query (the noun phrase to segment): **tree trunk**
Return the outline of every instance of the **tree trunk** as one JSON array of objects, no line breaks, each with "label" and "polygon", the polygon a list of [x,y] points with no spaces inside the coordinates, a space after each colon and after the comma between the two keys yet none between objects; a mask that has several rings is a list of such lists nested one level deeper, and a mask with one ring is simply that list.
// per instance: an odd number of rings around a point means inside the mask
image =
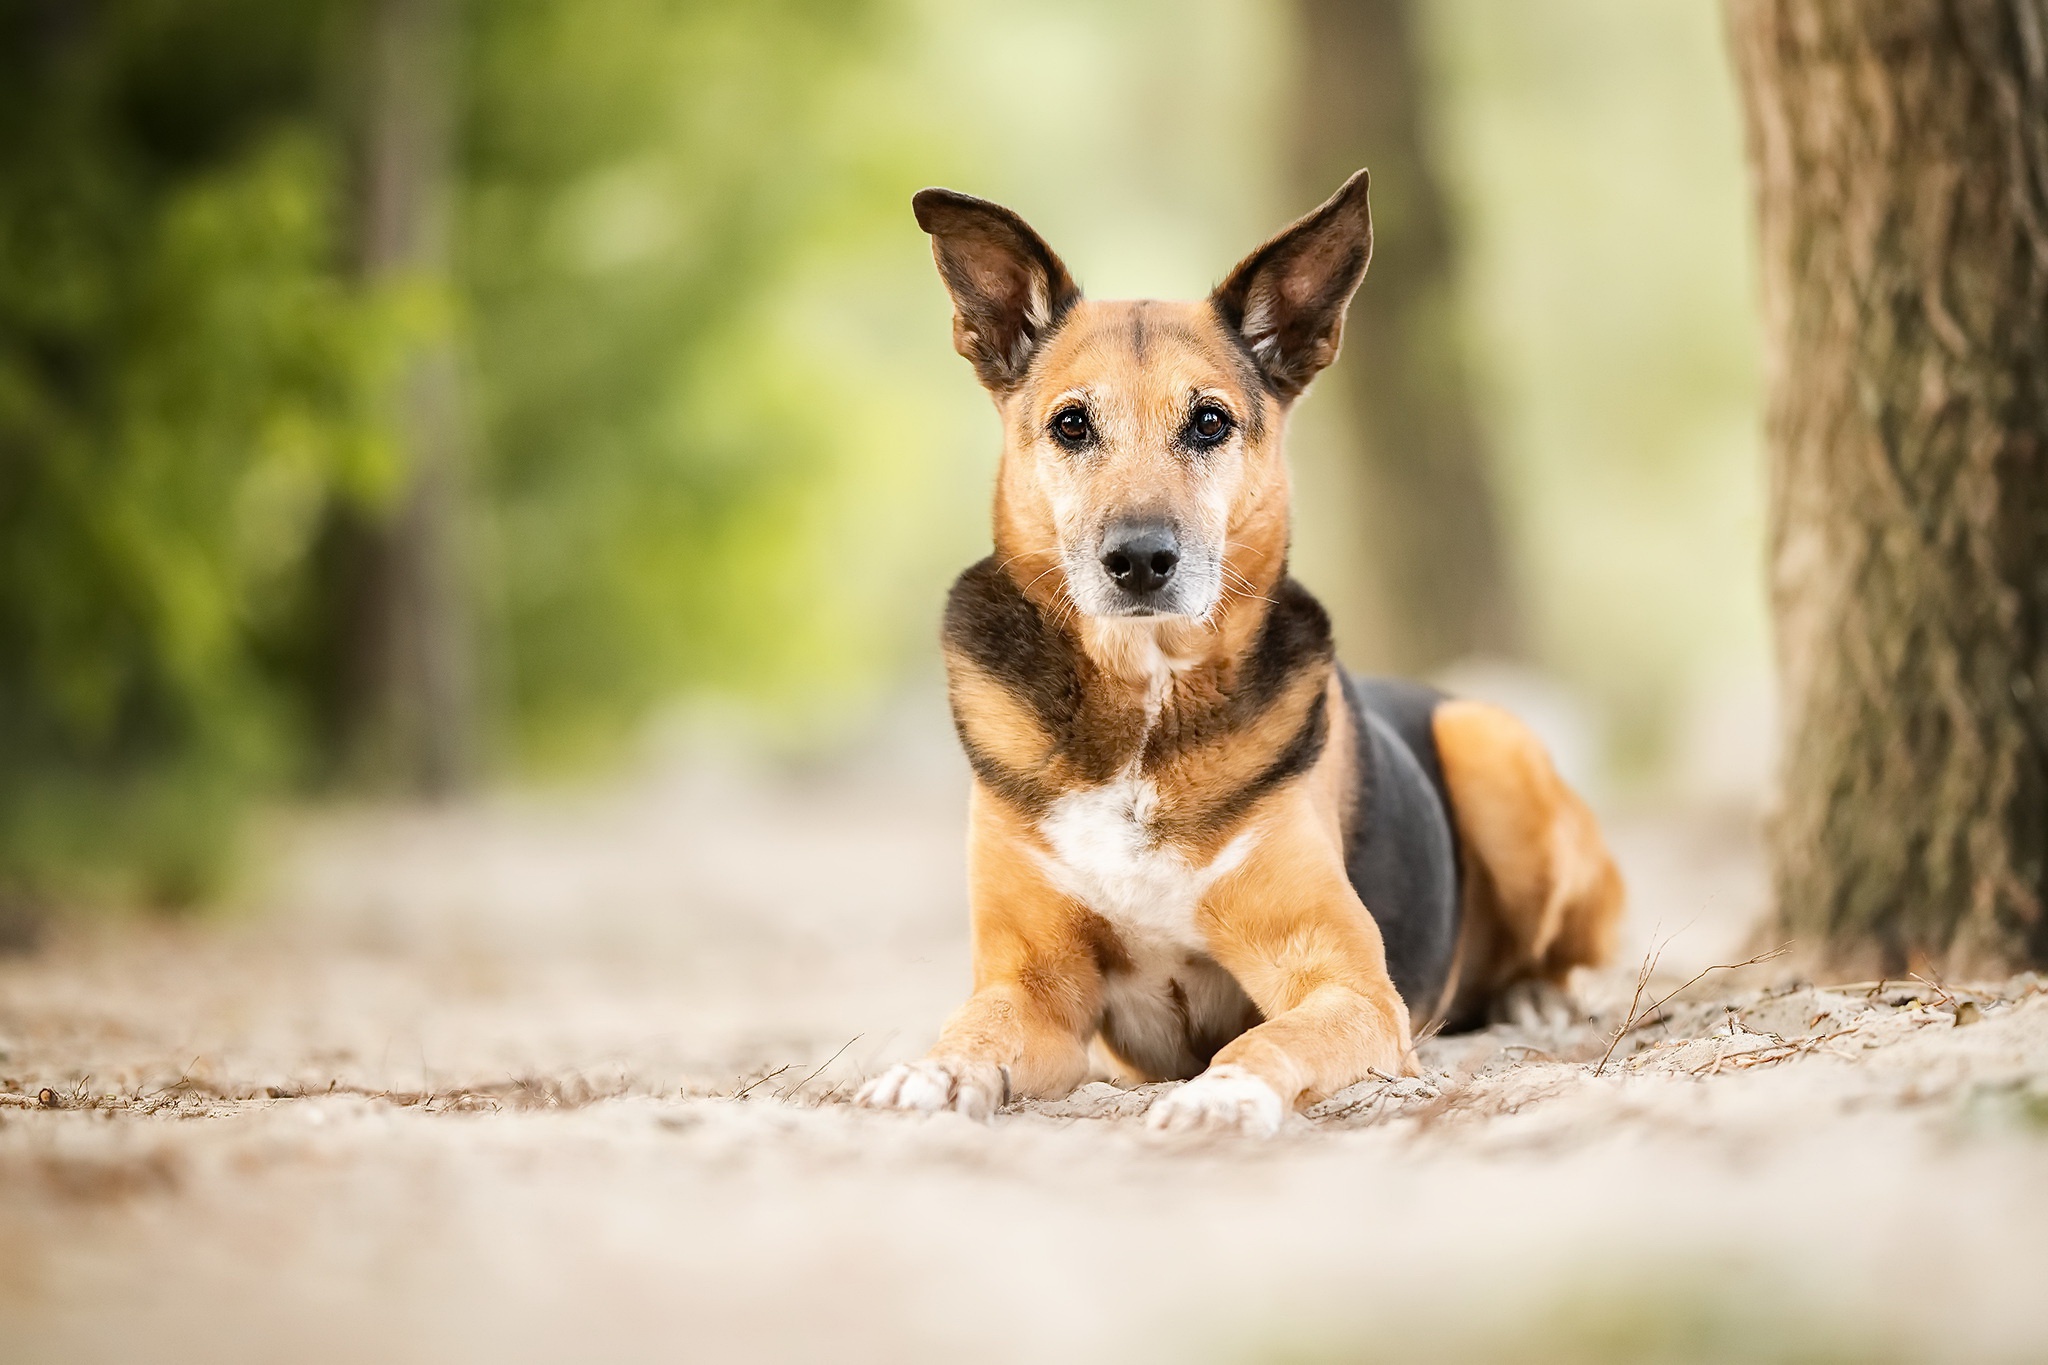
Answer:
[{"label": "tree trunk", "polygon": [[[387,515],[352,528],[345,616],[346,685],[343,720],[347,765],[358,775],[430,795],[447,794],[472,778],[477,758],[474,645],[464,553],[464,433],[458,365],[449,340],[442,335],[415,348],[399,378],[396,425],[406,472],[401,493]],[[443,287],[447,272],[447,189],[451,143],[454,0],[371,0],[368,10],[361,239],[362,268],[367,282]]]},{"label": "tree trunk", "polygon": [[1895,972],[1922,962],[1959,973],[2048,960],[2048,330],[2048,0],[1728,0],[1728,31],[1744,94],[1760,236],[1770,398],[1771,505],[1770,568],[1784,718],[1782,794],[1772,833],[1777,906],[1785,931],[1816,957]]},{"label": "tree trunk", "polygon": [[1302,202],[1319,200],[1360,165],[1370,167],[1376,243],[1369,279],[1352,307],[1343,342],[1343,362],[1323,381],[1341,386],[1354,427],[1364,501],[1357,520],[1385,638],[1367,643],[1374,666],[1418,673],[1470,655],[1514,653],[1520,640],[1482,432],[1472,412],[1455,298],[1455,241],[1423,126],[1427,80],[1413,0],[1298,0],[1304,60],[1294,162]]}]

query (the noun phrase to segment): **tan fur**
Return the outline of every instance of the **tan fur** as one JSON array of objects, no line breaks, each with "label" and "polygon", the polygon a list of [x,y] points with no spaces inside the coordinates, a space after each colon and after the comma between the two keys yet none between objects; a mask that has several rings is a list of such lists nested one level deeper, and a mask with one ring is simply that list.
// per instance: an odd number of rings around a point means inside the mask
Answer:
[{"label": "tan fur", "polygon": [[1007,1070],[1013,1094],[1057,1096],[1072,1090],[1088,1073],[1087,1047],[1099,1002],[1101,964],[1094,946],[1101,932],[1100,920],[1052,888],[1028,852],[1029,836],[1010,813],[978,791],[970,798],[969,883],[973,917],[974,992],[943,1028],[932,1054],[992,1062]]},{"label": "tan fur", "polygon": [[1592,814],[1557,774],[1542,744],[1520,720],[1498,707],[1470,701],[1449,701],[1437,710],[1432,724],[1460,838],[1467,853],[1466,932],[1462,939],[1453,1017],[1468,1013],[1518,980],[1538,980],[1563,990],[1574,968],[1601,965],[1611,956],[1624,902],[1624,887]]},{"label": "tan fur", "polygon": [[971,670],[955,669],[948,686],[955,709],[973,716],[977,737],[993,757],[1020,769],[1036,769],[1054,761],[1052,739],[1028,708],[995,682]]},{"label": "tan fur", "polygon": [[1289,1106],[1319,1099],[1376,1071],[1385,1077],[1413,1071],[1409,1014],[1388,977],[1381,935],[1347,880],[1331,814],[1310,785],[1283,793],[1270,814],[1267,834],[1241,873],[1223,885],[1203,908],[1203,923],[1216,959],[1232,972],[1267,1019],[1218,1053],[1214,1065],[1239,1065],[1267,1082]]},{"label": "tan fur", "polygon": [[[1102,522],[1107,509],[1158,508],[1215,531],[1227,544],[1225,581],[1236,586],[1207,621],[1162,620],[1134,632],[1135,622],[1079,620],[1091,650],[1111,672],[1128,677],[1136,671],[1132,648],[1153,643],[1171,658],[1226,657],[1239,653],[1257,617],[1233,609],[1260,585],[1278,581],[1286,556],[1288,475],[1280,446],[1280,410],[1245,384],[1241,361],[1211,312],[1200,303],[1080,301],[1020,390],[1000,400],[1006,437],[994,509],[994,548],[1043,611],[1072,619],[1078,615],[1059,568],[1061,535],[1080,538]],[[1263,425],[1266,437],[1197,467],[1171,453],[1171,438],[1184,418],[1190,393],[1217,398],[1241,425]],[[1095,399],[1118,457],[1098,467],[1078,463],[1046,438],[1045,425],[1058,408],[1079,393]],[[1142,333],[1143,355],[1129,342]]]},{"label": "tan fur", "polygon": [[[1266,1020],[1225,1047],[1214,1061],[1239,1064],[1262,1078],[1288,1103],[1311,1102],[1376,1070],[1385,1076],[1414,1071],[1408,1011],[1388,977],[1381,935],[1344,874],[1336,812],[1312,781],[1284,790],[1251,819],[1266,833],[1243,866],[1213,887],[1198,916],[1211,954],[1238,982]],[[1125,951],[1101,920],[1051,886],[1036,864],[1044,843],[1030,827],[978,790],[970,802],[970,885],[973,910],[974,994],[942,1031],[932,1055],[981,1059],[1008,1068],[1011,1094],[1054,1097],[1067,1093],[1087,1072],[1086,1052],[1101,997],[1103,955]]]}]

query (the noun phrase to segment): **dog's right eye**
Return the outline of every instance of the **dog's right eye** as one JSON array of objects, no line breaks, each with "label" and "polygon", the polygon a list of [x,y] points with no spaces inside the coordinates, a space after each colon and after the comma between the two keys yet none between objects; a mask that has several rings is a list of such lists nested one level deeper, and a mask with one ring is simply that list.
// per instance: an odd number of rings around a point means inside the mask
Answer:
[{"label": "dog's right eye", "polygon": [[1092,434],[1092,427],[1086,412],[1078,407],[1070,407],[1057,414],[1052,420],[1051,431],[1061,443],[1071,448],[1078,447],[1088,442]]}]

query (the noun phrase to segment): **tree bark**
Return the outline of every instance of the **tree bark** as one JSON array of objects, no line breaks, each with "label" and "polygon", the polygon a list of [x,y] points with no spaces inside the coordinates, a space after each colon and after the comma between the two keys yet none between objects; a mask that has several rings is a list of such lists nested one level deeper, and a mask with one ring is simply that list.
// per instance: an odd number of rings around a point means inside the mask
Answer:
[{"label": "tree bark", "polygon": [[[442,334],[415,347],[398,378],[396,425],[405,471],[400,495],[384,517],[361,521],[349,531],[349,602],[344,611],[344,742],[347,766],[357,775],[430,795],[448,794],[473,778],[477,759],[475,649],[465,562],[464,428],[458,364],[450,341]],[[447,191],[451,156],[454,0],[371,0],[367,15],[361,218],[361,266],[367,282],[444,287],[448,269]]]},{"label": "tree bark", "polygon": [[1770,572],[1785,729],[1780,801],[1772,833],[1777,910],[1787,933],[1820,958],[1895,972],[1923,962],[1956,973],[2048,960],[2048,348],[2048,0],[1728,0],[1728,28],[1745,104],[1760,240],[1769,386]]},{"label": "tree bark", "polygon": [[1455,299],[1455,238],[1424,127],[1428,79],[1413,0],[1298,0],[1304,58],[1294,160],[1299,199],[1314,203],[1360,166],[1370,167],[1376,243],[1368,281],[1352,307],[1343,342],[1343,361],[1323,381],[1342,388],[1360,464],[1363,499],[1358,521],[1384,638],[1366,643],[1374,666],[1419,673],[1471,655],[1511,655],[1519,646],[1519,630],[1483,433],[1473,414]]}]

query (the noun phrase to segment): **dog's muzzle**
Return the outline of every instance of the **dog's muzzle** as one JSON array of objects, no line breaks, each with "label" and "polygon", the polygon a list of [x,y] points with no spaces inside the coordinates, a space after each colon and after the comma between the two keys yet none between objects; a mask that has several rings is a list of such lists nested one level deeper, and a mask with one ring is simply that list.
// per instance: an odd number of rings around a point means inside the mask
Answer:
[{"label": "dog's muzzle", "polygon": [[1167,520],[1150,518],[1122,520],[1109,526],[1096,547],[1094,571],[1080,575],[1087,585],[1076,593],[1077,604],[1091,615],[1110,617],[1144,617],[1160,615],[1201,615],[1214,603],[1214,572],[1203,573],[1204,557],[1185,553],[1177,528]]}]

